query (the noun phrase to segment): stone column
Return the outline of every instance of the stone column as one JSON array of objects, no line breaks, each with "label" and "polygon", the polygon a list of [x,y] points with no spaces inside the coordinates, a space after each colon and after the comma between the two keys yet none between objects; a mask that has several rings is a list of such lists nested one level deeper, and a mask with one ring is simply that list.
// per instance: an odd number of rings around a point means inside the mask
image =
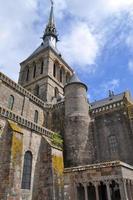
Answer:
[{"label": "stone column", "polygon": [[129,200],[128,197],[126,184],[126,180],[123,181],[124,186],[125,198],[125,200]]},{"label": "stone column", "polygon": [[121,180],[119,180],[119,186],[120,192],[121,200],[128,200],[125,198],[124,185],[122,180]]},{"label": "stone column", "polygon": [[132,200],[131,187],[130,188],[131,184],[131,181],[129,179],[127,182],[127,189],[128,193],[127,191],[128,195],[128,199],[131,200]]},{"label": "stone column", "polygon": [[133,180],[131,180],[130,184],[131,194],[133,200]]},{"label": "stone column", "polygon": [[110,183],[109,182],[105,182],[106,184],[107,192],[108,200],[112,200],[111,199],[110,186]]},{"label": "stone column", "polygon": [[78,198],[77,191],[77,186],[78,186],[75,182],[74,187],[74,196],[75,200],[79,199]]},{"label": "stone column", "polygon": [[99,194],[98,187],[98,183],[94,183],[96,196],[96,200],[99,200]]},{"label": "stone column", "polygon": [[87,185],[85,183],[84,186],[85,196],[85,200],[88,200],[88,196]]}]

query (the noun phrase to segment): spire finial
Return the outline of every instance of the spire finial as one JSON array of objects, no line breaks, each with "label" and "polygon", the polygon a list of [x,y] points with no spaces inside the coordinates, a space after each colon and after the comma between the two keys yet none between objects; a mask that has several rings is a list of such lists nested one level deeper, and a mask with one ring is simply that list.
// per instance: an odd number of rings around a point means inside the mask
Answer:
[{"label": "spire finial", "polygon": [[43,40],[45,40],[45,38],[51,36],[55,38],[56,42],[58,41],[58,37],[55,24],[54,17],[54,7],[53,9],[54,1],[52,0],[50,0],[51,4],[50,16],[49,17],[48,23],[45,30],[43,37]]},{"label": "spire finial", "polygon": [[54,5],[54,1],[52,0],[50,0],[52,7]]}]

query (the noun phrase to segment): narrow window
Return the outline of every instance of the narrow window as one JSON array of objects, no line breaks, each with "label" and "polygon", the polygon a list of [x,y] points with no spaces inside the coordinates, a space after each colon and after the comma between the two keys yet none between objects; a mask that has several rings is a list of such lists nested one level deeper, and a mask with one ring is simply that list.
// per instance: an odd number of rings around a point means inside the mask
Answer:
[{"label": "narrow window", "polygon": [[59,91],[58,88],[55,88],[55,97],[56,99],[59,95]]},{"label": "narrow window", "polygon": [[33,74],[33,78],[35,78],[36,74],[36,64],[34,63],[33,67],[34,65]]},{"label": "narrow window", "polygon": [[113,134],[112,136],[109,136],[109,142],[110,152],[113,153],[117,152],[118,149],[116,148],[118,147],[116,138]]},{"label": "narrow window", "polygon": [[40,89],[38,83],[35,87],[34,91],[34,95],[39,96],[39,91]]},{"label": "narrow window", "polygon": [[62,83],[63,71],[64,70],[60,69],[60,82]]},{"label": "narrow window", "polygon": [[70,82],[69,81],[69,74],[67,72],[66,77],[66,83]]},{"label": "narrow window", "polygon": [[11,94],[8,100],[8,109],[12,110],[14,105],[14,96],[12,95]]},{"label": "narrow window", "polygon": [[25,154],[24,158],[23,173],[22,180],[22,184],[21,188],[24,189],[30,189],[31,183],[31,179],[32,165],[32,153],[29,151],[28,150]]},{"label": "narrow window", "polygon": [[39,111],[35,110],[34,121],[36,123],[38,123],[38,112]]},{"label": "narrow window", "polygon": [[56,64],[54,62],[53,71],[53,76],[56,77]]},{"label": "narrow window", "polygon": [[43,73],[44,62],[42,60],[41,65],[41,69],[40,74],[44,74]]},{"label": "narrow window", "polygon": [[27,67],[26,76],[26,81],[30,80],[29,79],[29,67]]}]

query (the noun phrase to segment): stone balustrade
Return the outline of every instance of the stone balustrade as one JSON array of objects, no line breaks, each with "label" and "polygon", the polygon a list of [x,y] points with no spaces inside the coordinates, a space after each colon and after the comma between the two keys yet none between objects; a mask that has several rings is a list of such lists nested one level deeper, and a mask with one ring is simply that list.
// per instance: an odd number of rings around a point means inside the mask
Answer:
[{"label": "stone balustrade", "polygon": [[0,107],[0,116],[4,117],[17,123],[20,124],[20,125],[25,127],[38,133],[41,134],[45,135],[47,137],[51,138],[54,133],[54,132],[51,131],[33,122],[28,120],[25,118],[21,116],[16,114],[10,110],[1,106]]},{"label": "stone balustrade", "polygon": [[46,103],[37,97],[32,94],[32,93],[25,89],[20,85],[13,81],[5,75],[4,74],[0,72],[0,80],[7,84],[7,85],[15,90],[20,93],[27,97],[32,101],[38,105],[39,106],[45,108],[43,107],[49,108],[53,105]]},{"label": "stone balustrade", "polygon": [[104,106],[93,109],[93,107],[90,108],[90,112],[92,115],[101,114],[103,111],[104,113],[109,111],[110,113],[110,110],[119,109],[117,108],[122,108],[124,106],[124,102],[122,101],[118,102],[116,102],[111,104],[105,105]]}]

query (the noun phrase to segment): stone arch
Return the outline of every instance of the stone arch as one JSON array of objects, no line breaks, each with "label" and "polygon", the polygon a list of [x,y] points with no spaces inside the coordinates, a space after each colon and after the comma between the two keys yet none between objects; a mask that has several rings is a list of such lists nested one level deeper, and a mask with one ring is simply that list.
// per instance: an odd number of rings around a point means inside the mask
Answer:
[{"label": "stone arch", "polygon": [[96,195],[95,186],[90,182],[88,186],[87,187],[88,199],[91,200],[95,200],[96,199]]},{"label": "stone arch", "polygon": [[77,186],[77,200],[85,200],[85,192],[84,187],[80,182]]},{"label": "stone arch", "polygon": [[112,180],[110,184],[111,195],[111,199],[116,200],[121,200],[120,192],[119,185],[115,180]]},{"label": "stone arch", "polygon": [[99,186],[98,187],[99,196],[100,200],[108,200],[107,193],[107,188],[105,183],[104,182],[100,182]]}]

